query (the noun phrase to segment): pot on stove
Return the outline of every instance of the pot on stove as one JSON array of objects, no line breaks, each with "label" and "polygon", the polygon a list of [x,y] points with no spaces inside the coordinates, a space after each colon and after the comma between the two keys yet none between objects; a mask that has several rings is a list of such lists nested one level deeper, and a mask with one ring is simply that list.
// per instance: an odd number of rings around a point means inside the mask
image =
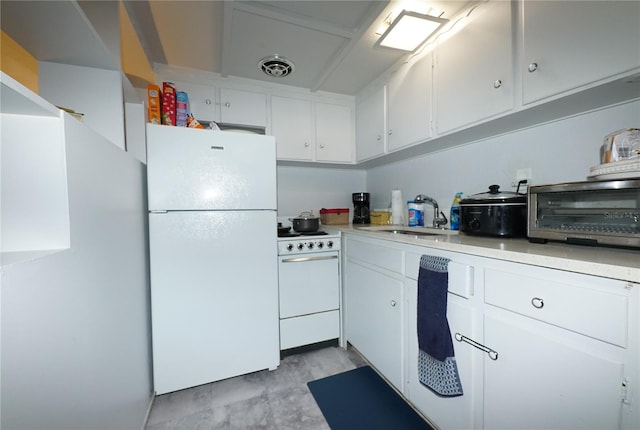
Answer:
[{"label": "pot on stove", "polygon": [[303,212],[297,217],[293,218],[289,218],[289,222],[291,220],[293,229],[297,232],[308,233],[317,231],[319,228],[320,218],[315,216],[314,216],[312,212]]},{"label": "pot on stove", "polygon": [[508,237],[525,237],[527,229],[527,195],[516,192],[501,192],[498,185],[491,185],[488,192],[473,195],[460,201],[460,231],[469,234],[483,236]]}]

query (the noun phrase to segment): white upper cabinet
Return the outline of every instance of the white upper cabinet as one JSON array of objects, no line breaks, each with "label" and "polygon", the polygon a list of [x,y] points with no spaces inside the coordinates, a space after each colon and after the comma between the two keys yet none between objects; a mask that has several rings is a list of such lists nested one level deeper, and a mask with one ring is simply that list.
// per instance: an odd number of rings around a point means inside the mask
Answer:
[{"label": "white upper cabinet", "polygon": [[116,71],[49,62],[39,62],[39,94],[54,105],[68,108],[83,114],[83,122],[88,126],[123,150],[126,148],[125,139],[124,104],[121,73]]},{"label": "white upper cabinet", "polygon": [[513,109],[514,84],[513,80],[511,6],[509,1],[492,1],[477,6],[469,16],[461,21],[462,29],[451,38],[439,45],[434,55],[435,68],[434,73],[435,125],[438,133],[443,133],[484,120]]},{"label": "white upper cabinet", "polygon": [[323,162],[344,162],[349,163],[353,161],[353,128],[352,109],[348,106],[324,103],[315,103],[316,155],[316,160]]},{"label": "white upper cabinet", "polygon": [[353,129],[352,107],[345,104],[338,104],[315,102],[310,100],[278,96],[271,96],[271,133],[277,140],[277,160],[330,162],[341,163],[352,163],[354,142]]},{"label": "white upper cabinet", "polygon": [[216,90],[215,86],[211,85],[196,84],[183,82],[174,81],[177,91],[182,91],[187,92],[189,104],[189,113],[193,114],[194,118],[198,120],[212,121],[216,121],[218,117],[217,115],[216,106],[219,106],[216,102]]},{"label": "white upper cabinet", "polygon": [[384,154],[386,138],[385,112],[385,85],[379,85],[374,91],[361,98],[356,105],[356,161],[360,162]]},{"label": "white upper cabinet", "polygon": [[387,115],[388,123],[387,148],[389,152],[425,141],[431,137],[431,99],[432,77],[432,57],[430,53],[420,58],[413,59],[401,66],[391,77],[388,83],[388,110]]},{"label": "white upper cabinet", "polygon": [[523,10],[522,43],[523,103],[527,104],[621,74],[640,67],[640,1],[523,1],[522,6]]},{"label": "white upper cabinet", "polygon": [[277,159],[284,160],[289,160],[312,161],[314,157],[315,142],[312,131],[312,103],[307,100],[288,98],[276,96],[271,96],[271,133],[276,139]]},{"label": "white upper cabinet", "polygon": [[266,102],[266,94],[232,89],[224,88],[220,90],[220,116],[221,122],[225,123],[267,127],[267,118],[266,113],[267,109]]}]

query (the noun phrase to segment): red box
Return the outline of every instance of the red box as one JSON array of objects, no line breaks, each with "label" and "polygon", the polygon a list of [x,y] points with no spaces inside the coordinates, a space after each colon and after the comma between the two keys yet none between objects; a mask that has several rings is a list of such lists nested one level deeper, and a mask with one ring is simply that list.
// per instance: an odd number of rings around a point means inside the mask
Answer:
[{"label": "red box", "polygon": [[322,208],[320,212],[321,223],[325,225],[332,225],[349,224],[349,208],[336,208],[328,209]]},{"label": "red box", "polygon": [[170,82],[163,82],[163,89],[162,112],[162,124],[172,126],[176,125],[176,89],[174,84]]}]

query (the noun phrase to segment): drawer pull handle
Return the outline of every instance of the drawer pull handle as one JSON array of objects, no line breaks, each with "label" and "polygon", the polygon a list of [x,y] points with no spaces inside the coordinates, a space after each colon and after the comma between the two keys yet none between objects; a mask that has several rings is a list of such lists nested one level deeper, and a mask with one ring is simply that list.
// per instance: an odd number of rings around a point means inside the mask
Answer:
[{"label": "drawer pull handle", "polygon": [[395,300],[391,300],[390,303],[391,307],[395,307],[396,306],[396,302]]},{"label": "drawer pull handle", "polygon": [[458,341],[467,343],[487,353],[490,358],[494,361],[498,359],[498,352],[479,343],[459,333],[455,333],[454,337]]},{"label": "drawer pull handle", "polygon": [[535,308],[539,309],[543,308],[544,304],[544,302],[542,298],[534,297],[533,299],[532,297],[531,303]]}]

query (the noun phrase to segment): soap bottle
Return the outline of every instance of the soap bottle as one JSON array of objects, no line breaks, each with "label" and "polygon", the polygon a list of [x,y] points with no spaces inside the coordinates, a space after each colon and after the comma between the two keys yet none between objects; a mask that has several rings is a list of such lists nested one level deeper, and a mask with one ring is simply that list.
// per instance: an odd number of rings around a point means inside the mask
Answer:
[{"label": "soap bottle", "polygon": [[459,230],[460,216],[460,202],[462,198],[463,192],[457,192],[453,200],[450,213],[450,230]]}]

